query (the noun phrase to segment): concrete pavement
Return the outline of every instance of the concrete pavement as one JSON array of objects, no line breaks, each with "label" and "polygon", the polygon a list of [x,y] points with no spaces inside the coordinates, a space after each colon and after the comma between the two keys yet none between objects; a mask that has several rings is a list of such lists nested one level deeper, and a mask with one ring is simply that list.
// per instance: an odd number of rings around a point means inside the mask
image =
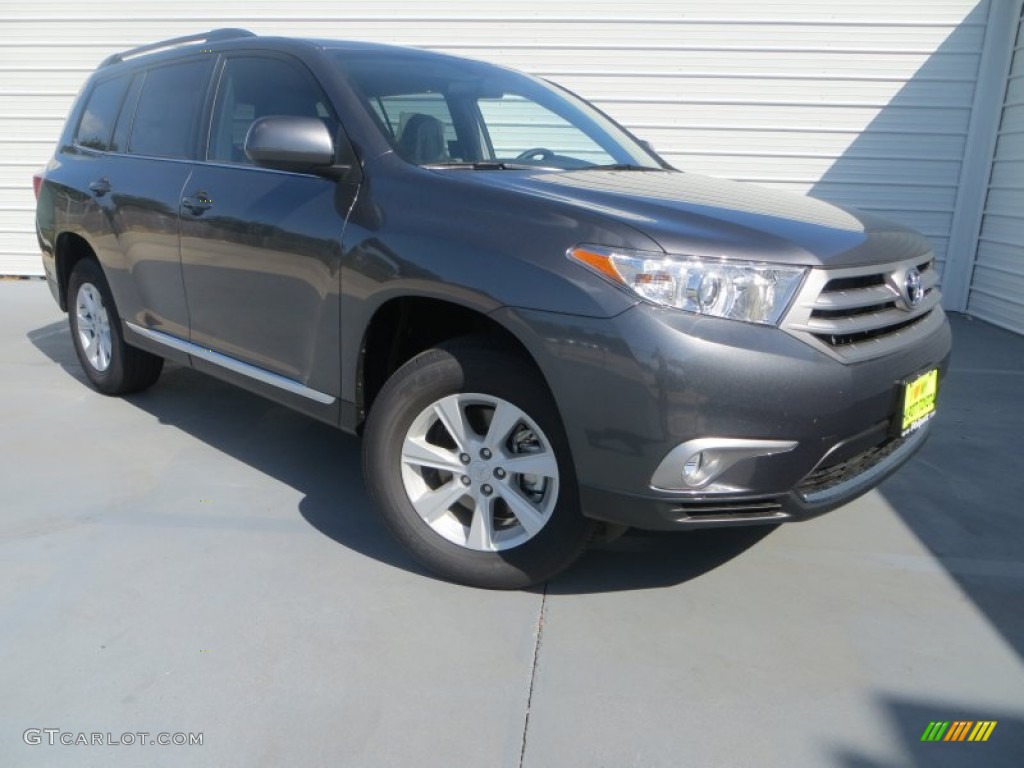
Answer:
[{"label": "concrete pavement", "polygon": [[[170,365],[154,389],[125,399],[105,398],[84,385],[63,318],[40,281],[0,281],[0,765],[5,766],[603,766],[1020,766],[1024,750],[1024,476],[1019,437],[1024,431],[1024,339],[976,321],[955,318],[955,360],[942,389],[937,427],[921,455],[879,490],[817,521],[770,530],[711,531],[679,535],[631,535],[588,554],[571,572],[532,592],[494,593],[449,585],[425,574],[393,543],[369,506],[361,477],[358,440],[187,369]],[[203,733],[203,745],[89,745],[25,744],[24,731],[48,728],[71,734]],[[996,720],[998,724],[986,744],[919,743],[931,720]]]}]

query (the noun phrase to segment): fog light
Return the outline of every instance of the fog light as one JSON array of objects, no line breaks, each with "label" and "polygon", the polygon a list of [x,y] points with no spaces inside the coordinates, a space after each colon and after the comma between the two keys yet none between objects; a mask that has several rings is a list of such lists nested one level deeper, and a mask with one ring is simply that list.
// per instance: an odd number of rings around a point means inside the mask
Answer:
[{"label": "fog light", "polygon": [[688,458],[684,464],[682,470],[682,479],[689,485],[696,485],[699,483],[701,471],[705,462],[705,457],[703,452],[697,452]]},{"label": "fog light", "polygon": [[716,437],[703,437],[693,439],[677,445],[665,455],[651,477],[650,486],[656,490],[702,491],[743,490],[734,484],[722,485],[720,478],[738,463],[776,454],[792,451],[797,445],[796,441]]}]

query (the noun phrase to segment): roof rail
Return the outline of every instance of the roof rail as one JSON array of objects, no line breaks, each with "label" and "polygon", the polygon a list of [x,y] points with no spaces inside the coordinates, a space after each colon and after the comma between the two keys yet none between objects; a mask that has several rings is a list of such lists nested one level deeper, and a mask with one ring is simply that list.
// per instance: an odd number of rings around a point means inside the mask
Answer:
[{"label": "roof rail", "polygon": [[101,62],[100,67],[106,67],[123,61],[124,59],[157,50],[174,47],[195,42],[211,42],[230,39],[252,37],[257,36],[249,30],[237,28],[219,28],[207,32],[174,38],[134,48],[123,52],[112,54]]}]

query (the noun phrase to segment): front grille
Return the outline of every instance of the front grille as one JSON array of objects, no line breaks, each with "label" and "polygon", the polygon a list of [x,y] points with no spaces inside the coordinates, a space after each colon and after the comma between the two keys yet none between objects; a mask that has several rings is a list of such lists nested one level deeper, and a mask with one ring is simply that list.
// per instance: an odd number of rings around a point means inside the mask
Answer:
[{"label": "front grille", "polygon": [[[783,329],[844,362],[854,362],[887,354],[928,333],[941,322],[942,314],[938,307],[941,296],[937,287],[938,277],[932,256],[884,264],[835,270],[813,269],[782,324]],[[922,299],[917,306],[910,306],[901,289],[906,279],[907,271],[915,267],[920,272],[923,291]]]},{"label": "front grille", "polygon": [[826,290],[833,292],[844,291],[865,288],[869,288],[886,284],[884,275],[876,274],[871,274],[841,278],[834,278],[827,283]]},{"label": "front grille", "polygon": [[848,459],[835,464],[818,468],[804,479],[797,487],[798,493],[803,497],[829,489],[863,474],[896,451],[906,442],[906,438],[894,438],[887,440]]},{"label": "front grille", "polygon": [[887,326],[883,329],[874,328],[847,334],[830,334],[826,336],[817,335],[819,339],[829,344],[833,347],[843,347],[894,333],[917,324],[923,320],[925,316],[913,318]]}]

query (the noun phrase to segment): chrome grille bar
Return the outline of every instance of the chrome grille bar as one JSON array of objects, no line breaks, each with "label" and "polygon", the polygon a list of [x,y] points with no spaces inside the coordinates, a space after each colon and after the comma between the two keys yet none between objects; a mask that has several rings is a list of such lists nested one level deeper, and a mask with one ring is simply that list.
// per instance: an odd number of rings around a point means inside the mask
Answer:
[{"label": "chrome grille bar", "polygon": [[921,316],[931,311],[939,301],[940,296],[936,290],[926,295],[919,306],[910,312],[896,308],[867,313],[862,313],[833,317],[817,317],[812,314],[806,323],[792,325],[793,330],[801,330],[822,335],[843,335],[887,328]]},{"label": "chrome grille bar", "polygon": [[[941,323],[939,279],[931,253],[890,263],[835,269],[813,268],[780,327],[788,333],[844,362],[856,362],[888,354],[928,334]],[[918,304],[911,305],[903,290],[908,271],[916,268],[920,273],[923,296]]]}]

